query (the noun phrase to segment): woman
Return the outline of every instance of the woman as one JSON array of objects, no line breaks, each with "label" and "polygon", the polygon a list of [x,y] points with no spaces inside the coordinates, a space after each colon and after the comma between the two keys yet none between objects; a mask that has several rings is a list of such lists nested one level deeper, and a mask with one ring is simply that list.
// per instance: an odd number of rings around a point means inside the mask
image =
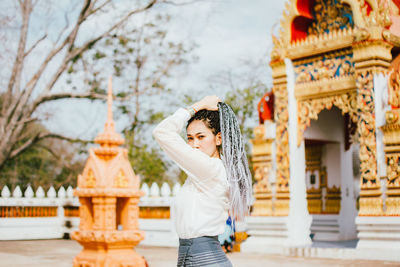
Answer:
[{"label": "woman", "polygon": [[[185,109],[181,108],[161,122],[153,131],[153,135],[161,148],[189,175],[175,200],[172,211],[173,219],[179,239],[179,247],[178,266],[193,266],[228,267],[232,265],[219,245],[218,235],[224,232],[225,224],[228,217],[228,211],[236,218],[243,218],[247,210],[247,204],[251,194],[251,179],[237,122],[231,109],[216,96],[207,96],[200,101]],[[187,143],[181,138],[180,133],[187,122]]]}]

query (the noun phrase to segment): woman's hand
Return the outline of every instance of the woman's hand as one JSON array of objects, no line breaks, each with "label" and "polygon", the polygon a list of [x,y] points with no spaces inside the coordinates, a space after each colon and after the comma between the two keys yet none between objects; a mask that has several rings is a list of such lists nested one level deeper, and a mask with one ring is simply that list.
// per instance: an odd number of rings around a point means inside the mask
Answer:
[{"label": "woman's hand", "polygon": [[202,99],[191,106],[197,111],[198,111],[202,109],[213,110],[218,110],[218,103],[221,102],[222,102],[218,97],[214,95],[209,95],[211,96],[207,96]]}]

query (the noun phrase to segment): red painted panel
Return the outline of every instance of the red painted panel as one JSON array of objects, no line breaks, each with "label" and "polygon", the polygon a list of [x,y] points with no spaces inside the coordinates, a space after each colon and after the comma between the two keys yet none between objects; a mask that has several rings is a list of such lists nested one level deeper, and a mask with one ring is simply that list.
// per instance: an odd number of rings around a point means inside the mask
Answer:
[{"label": "red painted panel", "polygon": [[305,17],[297,16],[293,21],[291,27],[291,40],[292,42],[298,40],[305,39],[307,36],[308,35],[307,30],[309,26],[312,22],[314,20]]},{"label": "red painted panel", "polygon": [[297,9],[300,15],[310,19],[313,19],[313,12],[315,1],[316,0],[298,0],[297,3]]},{"label": "red painted panel", "polygon": [[369,15],[371,13],[372,9],[371,5],[366,1],[365,2],[365,6],[367,6],[367,15]]}]

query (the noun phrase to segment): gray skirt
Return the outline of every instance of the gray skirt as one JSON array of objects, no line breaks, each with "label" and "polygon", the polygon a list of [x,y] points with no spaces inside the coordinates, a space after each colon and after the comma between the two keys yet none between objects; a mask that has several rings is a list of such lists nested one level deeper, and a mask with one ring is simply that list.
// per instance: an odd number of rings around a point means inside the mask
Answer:
[{"label": "gray skirt", "polygon": [[219,267],[232,267],[232,264],[226,256],[221,247],[217,236],[205,236],[201,237],[186,239],[179,239],[179,244],[178,261],[177,266],[180,267]]}]

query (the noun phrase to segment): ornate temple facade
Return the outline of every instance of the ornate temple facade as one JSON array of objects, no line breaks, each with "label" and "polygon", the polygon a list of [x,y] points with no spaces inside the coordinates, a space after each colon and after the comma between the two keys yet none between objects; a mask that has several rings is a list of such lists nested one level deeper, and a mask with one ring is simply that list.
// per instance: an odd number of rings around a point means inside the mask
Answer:
[{"label": "ornate temple facade", "polygon": [[[255,138],[253,142],[253,163],[256,182],[254,186],[255,200],[252,213],[248,220],[250,238],[241,246],[243,251],[275,251],[290,247],[308,247],[315,241],[331,241],[358,240],[357,249],[376,252],[368,255],[374,258],[383,258],[393,249],[399,256],[400,246],[400,111],[400,0],[289,0],[281,19],[281,30],[278,37],[273,36],[273,47],[270,64],[273,78],[273,105],[260,104],[260,125],[255,128]],[[387,253],[381,253],[378,249],[385,249]],[[264,103],[270,101],[263,98]]]}]

